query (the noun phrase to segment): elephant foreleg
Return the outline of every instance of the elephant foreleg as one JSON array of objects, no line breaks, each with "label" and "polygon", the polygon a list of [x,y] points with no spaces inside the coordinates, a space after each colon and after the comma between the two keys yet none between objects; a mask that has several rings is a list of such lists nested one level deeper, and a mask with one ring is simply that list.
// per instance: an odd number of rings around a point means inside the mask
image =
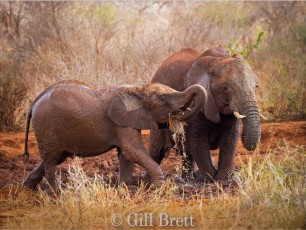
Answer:
[{"label": "elephant foreleg", "polygon": [[164,182],[164,177],[163,173],[159,164],[154,161],[146,151],[142,139],[140,131],[129,128],[123,128],[119,131],[120,147],[122,150],[123,156],[128,160],[139,165],[145,169],[150,175],[152,179],[154,184],[158,186]]},{"label": "elephant foreleg", "polygon": [[239,132],[240,120],[237,119],[233,117],[228,117],[222,120],[223,131],[221,139],[219,154],[218,169],[218,173],[216,177],[215,176],[215,180],[224,180],[228,179],[232,172],[234,163],[234,158],[236,151],[239,136]]},{"label": "elephant foreleg", "polygon": [[118,184],[121,185],[119,184],[125,183],[126,185],[130,185],[132,182],[132,176],[134,168],[134,163],[128,160],[124,157],[120,148],[117,148],[118,153],[119,157],[119,180]]},{"label": "elephant foreleg", "polygon": [[198,166],[200,173],[204,180],[204,182],[211,182],[216,175],[217,174],[217,170],[213,163],[210,152],[210,149],[208,141],[207,123],[204,118],[202,114],[198,114],[191,119],[187,124],[186,129],[186,144],[187,154],[191,154],[193,158]]}]

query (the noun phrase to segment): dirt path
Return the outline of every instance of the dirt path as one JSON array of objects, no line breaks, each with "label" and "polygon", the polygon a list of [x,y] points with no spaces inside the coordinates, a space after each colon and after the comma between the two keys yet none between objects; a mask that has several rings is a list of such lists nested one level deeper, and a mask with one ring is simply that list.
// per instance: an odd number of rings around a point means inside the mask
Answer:
[{"label": "dirt path", "polygon": [[[30,133],[29,142],[29,146],[30,158],[28,162],[24,164],[20,156],[23,152],[24,144],[24,132],[6,132],[4,133],[0,133],[0,188],[9,183],[18,183],[22,181],[30,171],[34,169],[40,160],[35,137],[33,132]],[[262,125],[262,137],[259,151],[264,154],[268,151],[277,149],[285,145],[306,145],[306,121],[301,121],[299,122],[271,123]],[[101,175],[107,175],[111,177],[117,178],[118,174],[118,159],[114,150],[100,156],[94,158],[88,158],[82,159],[82,166],[88,175],[92,175],[97,172]],[[173,174],[178,173],[181,163],[180,157],[171,152],[167,158],[162,162],[162,167],[165,174]],[[247,160],[253,153],[244,149],[240,142],[237,150],[239,155]],[[68,166],[71,159],[59,166],[59,168],[64,176],[67,172]],[[149,136],[149,132],[144,130],[143,135],[144,142],[148,147]],[[214,161],[217,161],[217,151],[212,152]],[[141,172],[141,170],[138,166],[137,173]]]}]

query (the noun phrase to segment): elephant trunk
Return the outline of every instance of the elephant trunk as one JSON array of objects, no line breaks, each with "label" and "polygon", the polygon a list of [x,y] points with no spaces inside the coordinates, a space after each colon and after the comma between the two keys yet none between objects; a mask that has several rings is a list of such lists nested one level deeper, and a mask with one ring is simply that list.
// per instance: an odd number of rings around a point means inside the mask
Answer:
[{"label": "elephant trunk", "polygon": [[176,93],[173,95],[173,103],[177,106],[178,106],[184,110],[186,110],[184,114],[181,118],[185,120],[189,118],[200,111],[203,107],[206,102],[207,98],[207,93],[205,89],[200,85],[193,85],[189,87],[185,90],[186,91]]},{"label": "elephant trunk", "polygon": [[251,101],[253,102],[249,102],[245,103],[243,110],[242,108],[243,115],[247,116],[246,117],[242,119],[243,124],[242,137],[242,142],[245,148],[250,151],[255,150],[260,141],[261,131],[259,110],[256,101]]}]

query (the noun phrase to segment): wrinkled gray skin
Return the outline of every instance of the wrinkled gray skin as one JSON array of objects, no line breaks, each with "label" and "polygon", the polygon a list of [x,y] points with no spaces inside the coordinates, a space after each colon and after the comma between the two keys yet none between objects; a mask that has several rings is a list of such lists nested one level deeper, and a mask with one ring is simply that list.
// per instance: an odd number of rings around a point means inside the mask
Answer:
[{"label": "wrinkled gray skin", "polygon": [[192,103],[191,111],[186,111],[182,118],[187,119],[194,114],[198,113],[206,99],[206,91],[199,85],[190,87],[182,93],[160,84],[149,84],[142,86],[126,86],[105,90],[96,90],[76,82],[54,84],[41,94],[33,103],[28,114],[25,144],[25,156],[28,157],[27,144],[30,120],[32,117],[32,123],[41,156],[43,161],[25,178],[24,185],[29,188],[34,189],[41,180],[45,176],[52,189],[56,190],[55,175],[56,166],[64,161],[67,157],[74,156],[86,157],[99,155],[117,147],[119,153],[120,183],[124,182],[129,183],[134,163],[146,168],[156,185],[162,184],[164,178],[161,168],[146,152],[141,135],[140,129],[158,129],[161,124],[167,123],[169,114],[174,114],[181,109],[184,111],[188,105]]},{"label": "wrinkled gray skin", "polygon": [[[156,72],[152,80],[154,83],[158,82],[169,86],[179,91],[183,91],[187,88],[195,84],[200,84],[207,90],[208,96],[207,102],[203,107],[202,111],[187,121],[186,136],[186,141],[187,157],[183,162],[183,167],[188,169],[182,173],[183,178],[192,175],[194,159],[199,168],[200,175],[204,181],[209,182],[213,180],[226,180],[230,175],[232,171],[234,158],[239,135],[240,120],[233,115],[233,112],[237,112],[241,115],[247,116],[242,119],[243,126],[242,137],[242,142],[245,148],[249,150],[254,150],[257,146],[260,140],[260,120],[258,107],[255,94],[255,90],[258,85],[258,78],[251,69],[249,65],[238,55],[230,56],[227,50],[220,47],[207,50],[203,54],[194,49],[184,49],[166,59]],[[160,163],[167,152],[172,146],[170,134],[169,130],[155,130],[151,132],[150,148],[149,152],[156,162]],[[214,165],[211,158],[210,150],[219,148],[219,155],[218,170]]]}]

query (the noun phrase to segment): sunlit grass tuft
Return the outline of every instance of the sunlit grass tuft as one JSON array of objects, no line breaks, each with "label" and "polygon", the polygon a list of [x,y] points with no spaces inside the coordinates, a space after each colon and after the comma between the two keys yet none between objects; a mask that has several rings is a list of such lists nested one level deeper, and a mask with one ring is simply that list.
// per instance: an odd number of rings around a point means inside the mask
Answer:
[{"label": "sunlit grass tuft", "polygon": [[305,149],[301,147],[293,147],[286,146],[275,151],[271,151],[266,154],[252,156],[245,162],[239,162],[241,170],[235,173],[235,182],[229,185],[217,184],[203,185],[200,190],[196,185],[192,196],[184,197],[184,186],[175,183],[171,180],[167,180],[164,186],[159,189],[149,189],[143,183],[137,188],[129,188],[125,186],[115,187],[112,183],[106,182],[100,175],[96,175],[92,178],[88,177],[82,169],[80,162],[76,160],[70,165],[68,183],[64,184],[60,183],[60,194],[58,198],[52,198],[41,191],[34,193],[24,190],[15,185],[4,188],[0,193],[1,215],[5,229],[40,229],[44,228],[73,229],[91,229],[101,228],[106,229],[114,227],[111,220],[113,214],[119,214],[122,218],[122,228],[135,228],[128,225],[127,218],[130,213],[153,213],[154,218],[153,224],[156,228],[159,223],[156,217],[162,212],[174,217],[193,216],[197,228],[303,228],[305,216]]}]

